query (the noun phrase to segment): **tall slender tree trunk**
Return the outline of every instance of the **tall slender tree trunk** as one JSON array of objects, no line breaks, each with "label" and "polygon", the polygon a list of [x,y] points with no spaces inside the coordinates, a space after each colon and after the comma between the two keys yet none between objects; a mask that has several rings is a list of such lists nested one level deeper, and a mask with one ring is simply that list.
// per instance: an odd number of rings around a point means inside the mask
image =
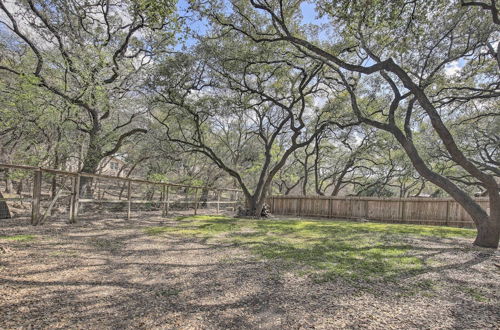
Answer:
[{"label": "tall slender tree trunk", "polygon": [[21,195],[22,195],[23,189],[23,183],[24,179],[21,178],[18,182],[18,184],[16,190],[16,194]]},{"label": "tall slender tree trunk", "polygon": [[305,196],[307,195],[308,176],[308,161],[309,155],[306,155],[306,157],[304,163],[303,162],[304,177],[302,185],[302,195]]},{"label": "tall slender tree trunk", "polygon": [[5,189],[5,193],[12,193],[13,191],[13,185],[11,177],[11,169],[7,168],[6,167],[4,174],[5,172],[5,182],[6,186]]}]

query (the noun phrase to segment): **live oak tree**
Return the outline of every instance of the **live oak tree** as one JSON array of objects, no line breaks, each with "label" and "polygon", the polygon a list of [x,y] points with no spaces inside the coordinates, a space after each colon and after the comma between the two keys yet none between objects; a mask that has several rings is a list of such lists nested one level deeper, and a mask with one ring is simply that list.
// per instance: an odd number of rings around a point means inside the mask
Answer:
[{"label": "live oak tree", "polygon": [[295,152],[278,174],[275,183],[281,193],[288,194],[293,190],[297,193],[300,191],[303,196],[312,194],[337,196],[342,191],[346,193],[352,192],[358,185],[362,185],[366,180],[367,172],[361,172],[360,169],[370,170],[364,161],[366,151],[370,148],[368,144],[369,136],[363,135],[362,130],[352,127],[342,130],[330,126],[320,134],[306,147]]},{"label": "live oak tree", "polygon": [[428,182],[418,174],[395,139],[389,134],[382,131],[378,131],[375,139],[366,148],[368,152],[363,155],[358,164],[359,168],[357,175],[359,179],[356,183],[354,194],[358,196],[376,196],[391,197],[393,196],[406,197],[418,196],[423,192],[433,188],[433,185]]},{"label": "live oak tree", "polygon": [[[94,173],[102,159],[116,153],[129,138],[147,131],[137,120],[143,113],[140,102],[136,101],[144,70],[155,56],[173,43],[177,26],[174,1],[104,1],[88,2],[49,0],[1,1],[0,6],[0,48],[2,52],[0,58],[0,73],[27,80],[33,85],[43,89],[62,99],[77,110],[71,120],[77,129],[84,134],[86,150],[81,171]],[[88,180],[83,178],[81,189],[88,187]]]},{"label": "live oak tree", "polygon": [[319,195],[327,195],[336,196],[347,188],[354,190],[365,183],[366,177],[372,174],[367,172],[371,171],[371,167],[368,167],[365,159],[368,150],[373,151],[372,146],[374,143],[372,133],[354,127],[344,131],[328,130],[316,140],[315,147],[315,157],[313,165],[314,181],[314,191]]},{"label": "live oak tree", "polygon": [[433,187],[426,180],[419,176],[397,143],[391,135],[368,127],[358,126],[343,130],[333,129],[327,129],[320,135],[306,148],[295,152],[293,156],[277,176],[275,184],[280,188],[280,192],[287,194],[293,189],[296,194],[300,190],[296,188],[300,183],[303,195],[317,194],[322,196],[327,195],[333,196],[344,195],[389,197],[394,196],[407,197],[419,195],[423,192],[427,192]]},{"label": "live oak tree", "polygon": [[[353,112],[363,123],[391,133],[400,144],[420,175],[448,193],[469,213],[477,227],[478,233],[474,244],[485,247],[498,247],[500,235],[500,202],[497,159],[483,161],[484,155],[472,155],[464,150],[448,121],[469,112],[482,111],[486,103],[499,98],[498,51],[493,47],[498,40],[498,11],[495,0],[485,9],[462,5],[468,1],[330,1],[317,1],[316,10],[324,25],[319,28],[299,25],[301,1],[280,1],[242,0],[232,2],[231,10],[219,11],[216,6],[202,7],[204,12],[231,31],[236,31],[258,44],[281,44],[285,41],[293,45],[305,56],[320,62],[331,70],[339,86],[343,86],[349,96]],[[486,190],[489,199],[489,213],[451,178],[437,173],[423,159],[415,141],[420,121],[428,123],[434,137],[452,161]],[[373,98],[386,101],[372,108],[366,103]],[[266,23],[254,24],[250,18],[258,15]],[[460,73],[455,79],[449,79],[454,69]],[[494,115],[489,115],[492,121],[499,119]]]},{"label": "live oak tree", "polygon": [[[236,180],[243,191],[247,204],[247,213],[256,216],[260,214],[273,178],[295,151],[306,146],[329,125],[333,124],[335,119],[327,109],[318,109],[312,102],[311,96],[321,93],[322,65],[315,61],[302,57],[283,47],[259,47],[232,33],[218,38],[206,38],[197,48],[194,54],[181,55],[163,64],[151,86],[157,96],[152,114],[165,128],[165,135],[169,141],[177,143],[187,151],[201,153]],[[353,125],[348,120],[342,123],[334,122],[340,126]]]},{"label": "live oak tree", "polygon": [[278,193],[282,195],[288,195],[292,193],[299,185],[304,179],[304,170],[302,164],[298,161],[300,156],[296,156],[294,152],[294,156],[289,158],[287,162],[281,169],[277,174],[273,180],[271,190],[271,194]]},{"label": "live oak tree", "polygon": [[[72,107],[64,100],[45,90],[32,85],[29,81],[4,77],[0,82],[0,133],[0,163],[18,163],[28,165],[49,167],[59,169],[65,169],[67,163],[71,157],[75,157],[74,141],[81,135],[74,127],[70,120],[73,115]],[[16,189],[18,193],[22,191],[23,177],[27,174],[20,171],[14,171],[18,186]],[[56,190],[55,175],[52,181],[52,195]],[[5,178],[10,179],[11,170],[5,169],[8,173]],[[8,180],[7,189],[13,182]]]}]

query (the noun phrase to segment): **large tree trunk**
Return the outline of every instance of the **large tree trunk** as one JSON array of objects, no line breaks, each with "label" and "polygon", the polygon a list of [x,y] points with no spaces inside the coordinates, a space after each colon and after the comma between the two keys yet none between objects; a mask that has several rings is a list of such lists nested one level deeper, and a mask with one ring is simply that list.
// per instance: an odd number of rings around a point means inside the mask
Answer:
[{"label": "large tree trunk", "polygon": [[[7,203],[4,201],[0,201],[0,219],[9,219],[11,218],[10,211],[9,211]],[[0,190],[0,199],[2,199],[4,198]]]},{"label": "large tree trunk", "polygon": [[[99,165],[103,158],[102,153],[100,147],[96,146],[96,142],[91,138],[85,159],[84,159],[82,168],[81,172],[93,174],[97,172]],[[83,196],[87,198],[92,198],[92,188],[93,178],[81,176],[80,181],[80,196]]]},{"label": "large tree trunk", "polygon": [[202,190],[200,197],[200,205],[202,208],[206,208],[207,207],[208,197],[209,192],[208,188],[204,187]]},{"label": "large tree trunk", "polygon": [[[57,175],[55,174],[52,175],[51,184],[51,198],[54,199],[57,193]],[[58,169],[59,169],[59,157],[58,152],[56,147],[55,154],[56,152],[53,168]],[[60,141],[60,136],[59,139]]]},{"label": "large tree trunk", "polygon": [[[80,179],[80,196],[84,197],[85,198],[92,198],[93,194],[92,189],[93,179],[92,177],[88,177],[82,176]],[[86,165],[84,161],[84,167],[82,168],[82,172],[87,173],[95,173],[97,170],[97,165],[95,166],[91,165],[87,166]]]},{"label": "large tree trunk", "polygon": [[478,233],[474,244],[479,246],[486,247],[497,248],[499,244],[500,236],[500,196],[497,189],[493,189],[489,194],[489,200],[490,212],[489,219],[486,219],[477,226]]},{"label": "large tree trunk", "polygon": [[267,184],[259,190],[259,186],[253,195],[246,196],[246,209],[245,211],[246,215],[256,217],[262,217],[262,212],[266,199],[269,189],[268,189],[270,184]]},{"label": "large tree trunk", "polygon": [[407,139],[399,130],[393,130],[392,132],[407,154],[418,173],[426,179],[444,190],[462,206],[472,218],[477,228],[478,233],[473,245],[489,248],[498,248],[500,235],[500,201],[499,190],[495,181],[488,190],[490,202],[490,215],[471,197],[448,179],[433,171],[427,166],[421,158],[416,148],[411,141]]},{"label": "large tree trunk", "polygon": [[247,198],[246,203],[246,209],[245,211],[247,216],[261,217],[262,210],[265,202],[265,198],[258,198],[260,197],[254,195],[250,198]]}]

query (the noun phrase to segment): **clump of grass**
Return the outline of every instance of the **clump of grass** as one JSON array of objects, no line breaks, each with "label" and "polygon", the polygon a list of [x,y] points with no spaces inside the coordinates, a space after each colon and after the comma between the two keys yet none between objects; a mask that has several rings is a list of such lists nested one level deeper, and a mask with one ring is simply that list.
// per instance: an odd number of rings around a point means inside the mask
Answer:
[{"label": "clump of grass", "polygon": [[108,239],[98,238],[94,238],[89,240],[89,244],[100,250],[104,250],[113,252],[118,250],[122,248],[122,242],[114,240]]},{"label": "clump of grass", "polygon": [[152,227],[145,230],[148,235],[160,235],[165,233],[206,238],[249,248],[255,255],[267,259],[276,259],[301,266],[301,274],[312,274],[315,281],[330,281],[340,277],[353,280],[360,279],[368,280],[381,278],[392,279],[404,273],[417,272],[425,266],[422,258],[411,254],[414,247],[402,240],[409,236],[431,236],[443,238],[454,237],[474,237],[474,230],[456,228],[372,223],[361,223],[337,221],[261,220],[240,219],[218,216],[190,216],[177,219],[178,223],[174,226]]},{"label": "clump of grass", "polygon": [[438,282],[430,279],[425,279],[412,283],[409,285],[402,285],[397,295],[405,297],[421,294],[422,296],[431,297],[436,295],[436,290],[438,290],[439,286]]},{"label": "clump of grass", "polygon": [[170,296],[177,296],[181,291],[180,289],[174,288],[164,288],[166,289],[161,289],[157,291],[156,290],[156,295],[159,296],[165,296],[163,297]]},{"label": "clump of grass", "polygon": [[487,302],[489,299],[479,290],[475,288],[467,287],[460,287],[460,290],[468,295],[476,301],[481,302]]},{"label": "clump of grass", "polygon": [[15,241],[22,242],[31,241],[35,239],[37,237],[34,235],[15,235],[13,236],[0,236],[0,239]]}]

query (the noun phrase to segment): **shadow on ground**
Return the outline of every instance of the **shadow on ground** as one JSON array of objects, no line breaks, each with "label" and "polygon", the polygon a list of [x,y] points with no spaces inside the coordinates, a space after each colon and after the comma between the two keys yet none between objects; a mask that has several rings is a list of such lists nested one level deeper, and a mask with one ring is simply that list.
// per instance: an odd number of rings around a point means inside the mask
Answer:
[{"label": "shadow on ground", "polygon": [[[287,260],[286,253],[298,253],[288,246],[261,241],[284,258],[263,258],[250,248],[252,234],[246,233],[249,241],[236,245],[193,237],[182,237],[166,233],[160,236],[147,235],[145,228],[176,225],[173,220],[156,218],[135,218],[131,220],[87,218],[75,225],[69,226],[59,221],[38,228],[30,227],[27,219],[14,219],[0,223],[0,236],[34,235],[33,239],[19,241],[0,239],[0,246],[6,247],[0,257],[0,284],[3,298],[0,304],[0,328],[35,327],[66,328],[71,327],[96,328],[199,328],[208,329],[275,328],[292,329],[317,327],[322,328],[488,328],[500,323],[498,311],[500,275],[493,265],[497,251],[468,248],[468,240],[427,237],[401,242],[400,246],[412,245],[409,255],[422,260],[422,267],[389,280],[385,278],[376,281],[348,280],[343,277],[334,277],[317,282],[305,266],[295,266]],[[321,249],[344,249],[348,255],[351,251],[348,245],[326,243]],[[355,253],[361,253],[369,247],[362,247]]]}]

